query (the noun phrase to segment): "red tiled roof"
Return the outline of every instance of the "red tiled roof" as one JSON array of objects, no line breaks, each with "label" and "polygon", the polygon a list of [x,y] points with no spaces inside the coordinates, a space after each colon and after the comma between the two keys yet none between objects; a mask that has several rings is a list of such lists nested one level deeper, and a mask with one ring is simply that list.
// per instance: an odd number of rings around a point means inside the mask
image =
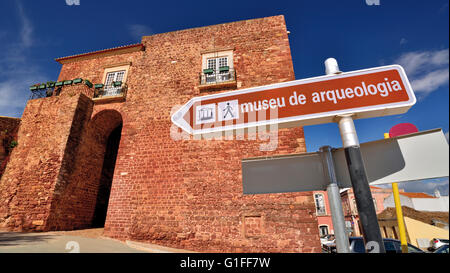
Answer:
[{"label": "red tiled roof", "polygon": [[410,198],[436,198],[432,196],[424,193],[405,192],[400,192],[400,194],[406,196]]},{"label": "red tiled roof", "polygon": [[58,62],[69,59],[80,57],[97,54],[103,53],[111,51],[126,49],[136,47],[143,47],[143,44],[141,43],[137,44],[134,44],[122,46],[106,49],[90,52],[73,55],[64,57],[56,58],[55,60]]}]

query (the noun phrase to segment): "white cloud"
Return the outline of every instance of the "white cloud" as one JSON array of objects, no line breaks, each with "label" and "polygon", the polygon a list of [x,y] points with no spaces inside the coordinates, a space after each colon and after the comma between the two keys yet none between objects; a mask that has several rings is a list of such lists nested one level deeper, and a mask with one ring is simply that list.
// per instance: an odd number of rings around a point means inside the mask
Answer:
[{"label": "white cloud", "polygon": [[32,39],[33,27],[30,22],[26,16],[22,6],[20,2],[17,2],[19,14],[19,18],[21,22],[22,26],[22,28],[20,34],[20,38],[21,38],[20,42],[21,46],[25,47],[29,47],[31,46],[33,41]]},{"label": "white cloud", "polygon": [[[446,178],[427,180],[416,181],[408,182],[398,183],[399,189],[403,189],[406,192],[414,192],[425,193],[433,195],[436,189],[444,196],[449,196],[449,179],[447,176]],[[378,187],[388,189],[392,189],[392,185],[390,184],[375,185]]]},{"label": "white cloud", "polygon": [[444,84],[448,83],[449,79],[449,70],[448,68],[446,69],[442,69],[430,72],[421,77],[418,78],[411,81],[411,85],[412,85],[414,91],[417,92],[429,93],[434,91]]},{"label": "white cloud", "polygon": [[421,192],[433,195],[435,190],[439,190],[441,194],[441,195],[448,196],[449,194],[449,177],[442,179],[437,179],[429,181],[421,181],[409,182],[399,183],[399,188],[404,189],[406,193],[407,192]]},{"label": "white cloud", "polygon": [[133,25],[128,25],[128,30],[130,35],[135,39],[140,41],[142,37],[143,36],[150,35],[153,33],[151,29],[148,26],[139,24],[131,24]]},{"label": "white cloud", "polygon": [[449,49],[443,49],[445,50],[433,51],[423,51],[409,52],[401,55],[396,61],[405,68],[406,72],[410,74],[416,74],[430,69],[431,68],[436,68],[437,66],[448,65],[449,63]]},{"label": "white cloud", "polygon": [[19,1],[16,1],[19,20],[21,22],[19,31],[16,32],[16,37],[11,36],[12,42],[7,43],[3,42],[0,45],[0,115],[19,117],[23,110],[30,95],[29,86],[37,82],[45,80],[45,77],[41,71],[32,61],[27,55],[34,42],[33,37],[33,27],[26,15],[22,5]]},{"label": "white cloud", "polygon": [[449,82],[449,49],[447,49],[432,51],[421,51],[409,52],[401,55],[395,62],[403,66],[411,82],[413,88],[415,92],[426,94],[430,93]]}]

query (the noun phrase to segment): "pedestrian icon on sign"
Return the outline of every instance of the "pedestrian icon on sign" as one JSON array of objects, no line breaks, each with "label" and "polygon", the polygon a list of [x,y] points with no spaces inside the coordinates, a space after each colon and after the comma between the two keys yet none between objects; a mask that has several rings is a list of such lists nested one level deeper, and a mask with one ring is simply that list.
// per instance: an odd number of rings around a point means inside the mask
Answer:
[{"label": "pedestrian icon on sign", "polygon": [[232,101],[227,101],[218,103],[219,117],[218,115],[219,121],[225,121],[230,120],[239,119],[239,111],[238,113],[239,107],[238,100],[230,100]]},{"label": "pedestrian icon on sign", "polygon": [[232,114],[233,107],[231,107],[229,102],[227,102],[227,105],[223,111],[227,111],[226,112],[223,118],[225,119],[226,118],[229,113],[231,117],[234,117],[233,112]]}]

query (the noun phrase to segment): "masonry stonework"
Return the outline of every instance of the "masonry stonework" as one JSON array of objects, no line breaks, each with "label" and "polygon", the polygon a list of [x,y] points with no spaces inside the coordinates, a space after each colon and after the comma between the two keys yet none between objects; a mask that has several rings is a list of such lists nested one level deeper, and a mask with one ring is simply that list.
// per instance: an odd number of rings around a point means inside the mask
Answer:
[{"label": "masonry stonework", "polygon": [[113,54],[86,54],[64,59],[59,80],[82,78],[98,84],[102,82],[105,68],[129,64],[125,101],[92,100],[93,89],[82,85],[63,87],[59,96],[30,100],[23,115],[18,137],[20,145],[14,150],[1,183],[0,225],[15,230],[67,230],[89,227],[94,214],[95,198],[98,192],[107,140],[112,131],[121,126],[121,136],[114,170],[105,226],[103,235],[122,240],[142,241],[197,251],[222,252],[320,252],[320,245],[315,208],[311,193],[243,195],[241,160],[249,157],[306,152],[302,128],[279,129],[276,150],[261,151],[260,146],[268,144],[268,140],[252,134],[245,135],[243,139],[223,140],[195,139],[191,137],[175,140],[172,136],[182,132],[169,121],[174,106],[183,104],[193,97],[218,92],[227,92],[227,88],[210,90],[199,89],[199,74],[202,70],[202,52],[233,48],[233,59],[236,72],[236,89],[251,87],[287,81],[295,79],[286,27],[283,16],[263,18],[172,32],[142,37],[142,49]]},{"label": "masonry stonework", "polygon": [[17,136],[18,128],[20,124],[20,119],[18,118],[4,117],[0,116],[0,179],[3,174],[4,170],[9,159],[10,154],[13,148],[11,145]]}]

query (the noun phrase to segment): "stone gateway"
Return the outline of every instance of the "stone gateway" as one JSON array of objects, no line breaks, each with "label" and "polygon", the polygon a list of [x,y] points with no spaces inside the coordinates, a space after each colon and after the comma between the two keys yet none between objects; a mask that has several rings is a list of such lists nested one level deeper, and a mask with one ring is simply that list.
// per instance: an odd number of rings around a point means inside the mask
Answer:
[{"label": "stone gateway", "polygon": [[[259,146],[267,141],[249,134],[240,139],[173,139],[171,116],[174,106],[181,105],[193,97],[202,95],[295,80],[287,31],[283,15],[183,30],[143,37],[141,43],[65,57],[56,59],[62,66],[57,84],[46,97],[29,100],[21,118],[17,133],[17,146],[12,150],[0,181],[0,228],[15,231],[39,231],[70,230],[104,226],[104,235],[112,238],[147,242],[195,251],[220,252],[321,252],[315,207],[311,193],[243,195],[241,160],[249,157],[277,155],[306,152],[302,128],[282,129],[278,130],[278,143],[273,151],[261,151]],[[223,119],[232,118],[232,107]],[[202,116],[205,120],[212,113],[204,112]]]}]

